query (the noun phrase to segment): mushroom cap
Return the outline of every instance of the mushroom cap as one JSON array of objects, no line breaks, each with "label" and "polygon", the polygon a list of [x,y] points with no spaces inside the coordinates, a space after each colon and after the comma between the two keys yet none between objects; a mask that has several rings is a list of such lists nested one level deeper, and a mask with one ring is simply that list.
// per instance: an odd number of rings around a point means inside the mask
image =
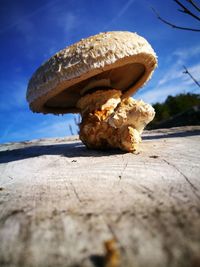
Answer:
[{"label": "mushroom cap", "polygon": [[134,93],[149,80],[157,64],[157,58],[155,53],[150,44],[142,37],[135,33],[123,31],[115,31],[102,33],[83,39],[76,43],[58,52],[37,69],[29,81],[27,92],[27,100],[31,109],[35,112],[61,114],[73,112],[73,113],[80,112],[76,105],[79,99],[88,91],[94,88],[99,88],[118,89],[122,91],[122,98],[132,95]]}]

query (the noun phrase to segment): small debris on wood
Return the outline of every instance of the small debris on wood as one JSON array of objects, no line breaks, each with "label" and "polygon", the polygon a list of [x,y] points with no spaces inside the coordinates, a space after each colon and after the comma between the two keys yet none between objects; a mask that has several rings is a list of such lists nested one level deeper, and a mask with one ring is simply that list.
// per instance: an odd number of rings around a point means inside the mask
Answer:
[{"label": "small debris on wood", "polygon": [[105,267],[118,267],[120,264],[120,252],[117,246],[117,243],[115,239],[110,239],[112,240],[106,240],[104,244],[106,252],[105,259]]},{"label": "small debris on wood", "polygon": [[159,157],[160,156],[155,155],[152,155],[148,157],[150,158],[154,158],[155,159]]}]

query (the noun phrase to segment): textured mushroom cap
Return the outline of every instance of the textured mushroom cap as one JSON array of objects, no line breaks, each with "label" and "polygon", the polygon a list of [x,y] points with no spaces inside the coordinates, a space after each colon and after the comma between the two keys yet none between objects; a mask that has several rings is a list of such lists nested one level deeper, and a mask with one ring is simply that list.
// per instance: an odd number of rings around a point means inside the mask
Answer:
[{"label": "textured mushroom cap", "polygon": [[27,92],[27,99],[31,109],[36,112],[60,114],[72,112],[79,112],[76,104],[82,95],[87,91],[96,87],[121,89],[123,98],[132,95],[137,89],[145,84],[150,78],[157,64],[156,54],[148,42],[142,37],[135,33],[127,32],[117,31],[111,32],[101,33],[82,40],[64,49],[57,53],[36,70],[29,82]]}]

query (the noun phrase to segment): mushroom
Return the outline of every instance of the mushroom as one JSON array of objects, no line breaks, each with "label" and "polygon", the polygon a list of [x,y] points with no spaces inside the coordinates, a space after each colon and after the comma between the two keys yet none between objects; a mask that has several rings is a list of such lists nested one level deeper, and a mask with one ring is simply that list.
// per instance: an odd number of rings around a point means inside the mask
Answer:
[{"label": "mushroom", "polygon": [[141,141],[141,135],[144,128],[154,117],[155,113],[152,106],[143,102],[142,100],[135,100],[130,96],[133,94],[149,80],[157,64],[157,58],[155,52],[147,41],[136,33],[119,31],[114,31],[97,34],[82,40],[58,52],[40,67],[35,72],[29,82],[27,92],[27,100],[31,109],[35,112],[59,114],[70,113],[81,113],[82,119],[80,126],[80,138],[87,147],[91,148],[102,149],[112,147],[116,147],[125,151],[134,152],[138,152],[138,145]]}]

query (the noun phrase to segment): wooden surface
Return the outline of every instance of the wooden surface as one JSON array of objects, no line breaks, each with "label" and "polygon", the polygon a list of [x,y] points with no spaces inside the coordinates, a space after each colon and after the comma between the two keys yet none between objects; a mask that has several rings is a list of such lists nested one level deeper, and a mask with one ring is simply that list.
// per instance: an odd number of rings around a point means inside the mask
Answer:
[{"label": "wooden surface", "polygon": [[2,145],[0,151],[0,267],[21,267],[26,266],[43,267],[47,266],[52,267],[67,266],[80,267],[114,267],[118,266],[107,259],[104,243],[114,239],[118,256],[123,267],[171,267],[175,266],[188,267],[200,267],[200,126],[151,131],[144,134],[141,154],[136,155],[117,151],[99,152],[86,149],[78,139],[51,139]]}]

